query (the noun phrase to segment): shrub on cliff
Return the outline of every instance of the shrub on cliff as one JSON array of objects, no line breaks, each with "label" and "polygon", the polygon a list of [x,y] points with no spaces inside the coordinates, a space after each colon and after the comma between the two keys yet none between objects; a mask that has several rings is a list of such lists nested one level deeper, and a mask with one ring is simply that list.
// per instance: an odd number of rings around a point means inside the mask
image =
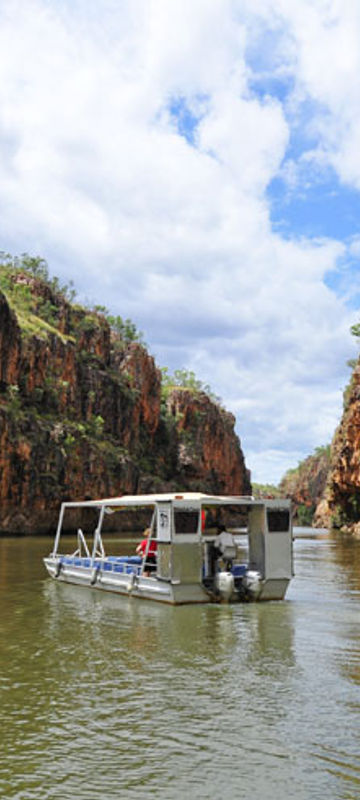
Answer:
[{"label": "shrub on cliff", "polygon": [[113,316],[106,313],[105,315],[111,329],[116,333],[120,340],[128,344],[132,342],[138,342],[144,345],[143,333],[137,330],[136,325],[128,318],[124,319],[119,315]]},{"label": "shrub on cliff", "polygon": [[0,265],[3,271],[5,270],[9,276],[21,273],[24,273],[40,281],[49,287],[54,294],[60,295],[69,302],[73,302],[76,295],[72,280],[67,284],[61,284],[59,278],[55,276],[51,278],[46,260],[39,256],[31,256],[25,253],[20,256],[13,256],[7,253],[0,252]]},{"label": "shrub on cliff", "polygon": [[254,497],[260,499],[273,498],[277,498],[283,496],[280,490],[277,486],[270,484],[266,484],[252,483],[252,493]]},{"label": "shrub on cliff", "polygon": [[120,316],[111,316],[105,306],[86,307],[74,304],[76,293],[72,281],[64,285],[57,276],[50,277],[47,261],[39,256],[33,257],[26,253],[18,258],[0,251],[0,289],[5,295],[9,304],[16,313],[23,335],[39,335],[45,338],[50,332],[65,337],[77,337],[78,333],[93,334],[103,323],[107,324],[112,332],[112,349],[122,352],[131,342],[137,342],[145,346],[143,335],[129,318],[124,319]]},{"label": "shrub on cliff", "polygon": [[192,371],[184,369],[178,369],[171,375],[167,367],[162,367],[162,393],[165,400],[174,387],[183,388],[195,393],[201,392],[205,394],[217,405],[221,405],[221,398],[213,393],[209,385],[196,378],[195,373]]}]

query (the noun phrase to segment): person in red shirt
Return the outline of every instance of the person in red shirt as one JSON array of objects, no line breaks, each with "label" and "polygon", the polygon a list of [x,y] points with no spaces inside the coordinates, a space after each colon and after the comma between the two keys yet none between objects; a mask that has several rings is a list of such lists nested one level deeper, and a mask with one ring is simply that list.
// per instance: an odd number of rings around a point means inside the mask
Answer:
[{"label": "person in red shirt", "polygon": [[157,544],[156,540],[153,539],[152,538],[148,544],[148,538],[151,533],[151,529],[147,528],[144,532],[144,538],[136,548],[136,553],[140,555],[144,558],[145,556],[147,546],[148,546],[148,550],[146,559],[145,568],[143,575],[148,577],[152,573],[156,571],[156,564]]}]

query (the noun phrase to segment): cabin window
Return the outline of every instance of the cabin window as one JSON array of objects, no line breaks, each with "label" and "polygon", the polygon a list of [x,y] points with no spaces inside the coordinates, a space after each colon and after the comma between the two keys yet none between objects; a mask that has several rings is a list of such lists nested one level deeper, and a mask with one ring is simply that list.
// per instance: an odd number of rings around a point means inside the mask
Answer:
[{"label": "cabin window", "polygon": [[270,533],[275,532],[288,532],[290,525],[290,516],[289,511],[285,510],[268,510],[267,513],[268,530]]},{"label": "cabin window", "polygon": [[199,511],[186,511],[174,510],[175,533],[180,534],[195,534],[198,532],[199,518]]}]

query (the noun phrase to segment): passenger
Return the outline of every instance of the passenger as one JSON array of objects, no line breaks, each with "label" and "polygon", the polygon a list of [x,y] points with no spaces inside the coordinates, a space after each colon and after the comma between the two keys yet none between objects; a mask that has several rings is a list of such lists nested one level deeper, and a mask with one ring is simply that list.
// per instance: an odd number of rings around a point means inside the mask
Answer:
[{"label": "passenger", "polygon": [[[152,573],[156,571],[156,565],[157,543],[155,539],[151,539],[149,545],[145,564],[144,565],[145,569],[143,572],[144,577],[149,577]],[[144,538],[136,548],[136,553],[142,556],[143,560],[144,559],[148,543],[148,539],[151,534],[151,529],[147,528],[143,533]]]},{"label": "passenger", "polygon": [[227,570],[231,570],[233,564],[233,560],[236,556],[237,548],[235,540],[232,534],[226,530],[225,524],[221,524],[216,527],[218,532],[214,542],[215,556],[223,560]]}]

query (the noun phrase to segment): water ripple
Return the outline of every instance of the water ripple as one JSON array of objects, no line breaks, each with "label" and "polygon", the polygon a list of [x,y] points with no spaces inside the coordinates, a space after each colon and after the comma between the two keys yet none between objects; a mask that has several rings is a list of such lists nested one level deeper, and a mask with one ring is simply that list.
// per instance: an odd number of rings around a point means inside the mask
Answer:
[{"label": "water ripple", "polygon": [[184,795],[197,800],[275,797],[279,800],[355,800],[360,794],[359,721],[360,650],[359,623],[360,562],[356,549],[342,551],[331,539],[296,541],[296,576],[287,602],[260,605],[171,608],[57,584],[42,577],[40,551],[45,543],[36,540],[26,543],[27,553],[14,576],[7,551],[17,549],[20,543],[1,543],[3,563],[9,563],[9,579],[0,584],[1,615],[0,626],[0,722],[3,733],[0,767],[0,796],[17,800],[90,800],[94,798],[138,800],[183,800]]}]

